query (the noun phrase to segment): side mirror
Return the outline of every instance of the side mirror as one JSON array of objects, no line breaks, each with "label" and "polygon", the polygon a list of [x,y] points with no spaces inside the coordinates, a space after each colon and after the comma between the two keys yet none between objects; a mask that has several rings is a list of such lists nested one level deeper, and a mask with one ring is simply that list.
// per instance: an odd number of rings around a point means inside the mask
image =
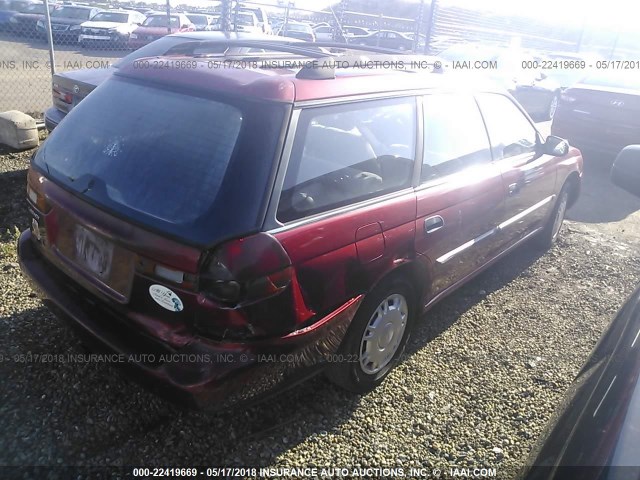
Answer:
[{"label": "side mirror", "polygon": [[543,145],[542,146],[542,153],[559,157],[563,156],[567,154],[569,150],[569,145],[567,141],[559,137],[555,136],[548,136]]},{"label": "side mirror", "polygon": [[631,145],[622,149],[615,160],[611,170],[611,179],[614,184],[632,194],[640,198],[640,145]]}]

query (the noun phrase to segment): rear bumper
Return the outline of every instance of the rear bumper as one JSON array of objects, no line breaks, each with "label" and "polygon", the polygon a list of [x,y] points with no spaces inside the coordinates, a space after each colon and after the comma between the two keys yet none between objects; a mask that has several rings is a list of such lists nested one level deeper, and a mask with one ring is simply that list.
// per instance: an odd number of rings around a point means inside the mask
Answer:
[{"label": "rear bumper", "polygon": [[54,107],[51,107],[45,111],[44,116],[44,120],[46,129],[50,132],[56,127],[65,116],[66,114]]},{"label": "rear bumper", "polygon": [[318,372],[327,362],[330,355],[336,352],[361,301],[361,296],[355,298],[313,325],[283,337],[244,343],[218,342],[193,335],[193,339],[182,348],[175,350],[159,340],[145,335],[99,299],[80,287],[43,257],[33,243],[31,232],[27,230],[20,237],[18,244],[18,255],[22,271],[48,307],[58,316],[69,322],[81,335],[86,343],[95,351],[117,355],[117,363],[144,385],[162,396],[179,403],[198,408],[222,409],[235,404],[252,401],[290,386]]}]

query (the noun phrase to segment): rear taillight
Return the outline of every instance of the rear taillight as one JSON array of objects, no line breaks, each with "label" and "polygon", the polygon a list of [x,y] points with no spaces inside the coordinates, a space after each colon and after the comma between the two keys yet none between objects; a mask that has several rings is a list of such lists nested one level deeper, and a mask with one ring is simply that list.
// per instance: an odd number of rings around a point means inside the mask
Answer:
[{"label": "rear taillight", "polygon": [[52,90],[52,94],[54,99],[58,99],[67,104],[71,104],[73,100],[73,97],[71,93],[64,92],[57,84],[53,84]]},{"label": "rear taillight", "polygon": [[290,259],[283,247],[274,237],[266,233],[260,233],[249,237],[229,241],[217,247],[205,257],[199,280],[199,291],[207,298],[231,307],[249,305],[258,301],[277,295],[285,290],[291,283],[293,276],[293,270]]},{"label": "rear taillight", "polygon": [[40,212],[46,214],[51,210],[51,206],[47,200],[42,190],[42,184],[44,181],[44,177],[31,169],[27,179],[27,197],[34,207]]}]

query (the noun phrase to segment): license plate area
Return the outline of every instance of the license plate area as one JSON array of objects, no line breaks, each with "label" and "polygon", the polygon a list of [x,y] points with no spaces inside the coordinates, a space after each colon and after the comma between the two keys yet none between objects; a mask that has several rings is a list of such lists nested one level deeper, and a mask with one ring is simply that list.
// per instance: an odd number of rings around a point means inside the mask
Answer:
[{"label": "license plate area", "polygon": [[130,297],[135,269],[136,254],[120,245],[109,238],[77,221],[77,219],[63,211],[59,211],[55,239],[55,243],[52,248],[58,263],[74,278],[89,289],[96,289],[120,303],[127,303]]},{"label": "license plate area", "polygon": [[99,236],[80,225],[76,225],[74,237],[75,239],[75,259],[78,264],[101,279],[106,280],[110,277],[113,258],[114,245],[109,241]]}]

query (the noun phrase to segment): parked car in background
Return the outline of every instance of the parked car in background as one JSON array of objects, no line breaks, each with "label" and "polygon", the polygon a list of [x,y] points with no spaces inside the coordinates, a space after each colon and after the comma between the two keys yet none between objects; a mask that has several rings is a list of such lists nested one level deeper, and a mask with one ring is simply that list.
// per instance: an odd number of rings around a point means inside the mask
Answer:
[{"label": "parked car in background", "polygon": [[131,33],[129,37],[129,47],[134,49],[139,48],[160,38],[169,34],[174,33],[196,31],[195,25],[183,14],[171,14],[169,20],[166,14],[157,13],[147,16],[144,22]]},{"label": "parked car in background", "polygon": [[347,38],[355,36],[365,36],[372,32],[369,31],[369,30],[363,27],[353,26],[343,26],[342,29],[344,36]]},{"label": "parked car in background", "polygon": [[611,70],[598,72],[588,76],[562,93],[559,105],[551,127],[553,133],[568,139],[572,144],[594,153],[598,153],[609,159],[614,158],[622,148],[628,145],[640,143],[640,78],[635,71],[620,71]]},{"label": "parked car in background", "polygon": [[254,6],[244,4],[246,5],[242,5],[241,11],[249,12],[253,13],[256,17],[258,23],[257,25],[263,33],[268,34],[273,34],[273,30],[269,14],[265,8],[261,6]]},{"label": "parked car in background", "polygon": [[326,25],[321,25],[312,29],[314,33],[317,41],[329,42],[333,40],[333,27]]},{"label": "parked car in background", "polygon": [[[128,358],[127,366],[166,392],[201,407],[222,408],[270,393],[321,372],[346,390],[362,393],[376,388],[399,361],[416,322],[432,305],[527,240],[547,249],[559,237],[566,208],[578,197],[582,171],[581,153],[558,137],[543,138],[524,111],[504,91],[439,74],[388,69],[362,72],[352,67],[338,74],[333,67],[210,69],[208,59],[188,54],[166,58],[196,62],[197,68],[176,70],[123,67],[70,112],[33,157],[26,181],[31,226],[19,236],[18,255],[22,270],[51,309],[79,330],[90,345]],[[327,58],[321,52],[305,58]]]},{"label": "parked car in background", "polygon": [[374,46],[404,51],[412,50],[413,46],[413,40],[402,33],[389,30],[380,30],[363,36],[357,35],[349,38],[349,43],[367,46]]},{"label": "parked car in background", "polygon": [[245,11],[243,10],[235,14],[231,17],[235,20],[235,31],[240,32],[251,33],[256,34],[260,34],[264,33],[263,28],[257,18],[255,14],[251,11]]},{"label": "parked car in background", "polygon": [[[9,18],[9,30],[16,35],[32,38],[36,37],[36,25],[39,20],[43,20],[45,17],[45,5],[39,2],[35,2],[27,5],[14,15]],[[50,14],[59,6],[52,2],[49,5]]]},{"label": "parked car in background", "polygon": [[420,52],[424,52],[424,49],[426,45],[426,35],[420,33],[417,37],[417,44],[416,41],[416,34],[413,32],[404,34],[414,42],[414,47],[413,49],[418,51]]},{"label": "parked car in background", "polygon": [[129,39],[132,32],[142,25],[146,18],[143,14],[132,10],[111,10],[101,12],[95,15],[90,21],[82,23],[78,41],[82,47],[86,47],[90,45],[106,45],[114,47],[124,47],[128,46]]},{"label": "parked car in background", "polygon": [[[63,5],[50,13],[52,34],[53,40],[65,43],[77,43],[81,30],[81,24],[89,20],[104,10],[95,7],[79,5]],[[36,31],[39,38],[46,41],[47,35],[45,21],[42,19],[37,21],[36,26]]]},{"label": "parked car in background", "polygon": [[280,27],[276,35],[312,42],[316,42],[316,36],[313,30],[310,25],[304,23],[292,21],[288,21]]},{"label": "parked car in background", "polygon": [[193,23],[197,31],[210,31],[214,30],[213,26],[218,18],[213,15],[197,13],[186,13],[187,18]]},{"label": "parked car in background", "polygon": [[444,61],[446,66],[462,75],[466,75],[472,80],[480,78],[488,78],[506,88],[535,120],[549,120],[553,118],[556,112],[561,93],[561,86],[553,77],[549,77],[544,70],[523,68],[523,59],[535,59],[532,54],[521,49],[498,46],[490,46],[474,43],[456,44],[437,55]]},{"label": "parked car in background", "polygon": [[0,0],[0,31],[12,29],[11,19],[22,10],[24,10],[36,2],[25,0]]},{"label": "parked car in background", "polygon": [[[231,16],[230,30],[236,32],[241,32],[257,34],[262,34],[263,32],[259,24],[258,20],[254,13],[249,11],[241,11]],[[218,31],[222,31],[222,19],[218,17],[211,30]]]},{"label": "parked car in background", "polygon": [[[534,447],[521,475],[523,480],[560,480],[569,478],[585,480],[608,479],[640,480],[640,467],[638,459],[638,448],[640,437],[640,286],[625,302],[607,328],[567,392],[548,425]],[[640,198],[640,144],[625,148],[618,156],[611,171],[612,182]]]},{"label": "parked car in background", "polygon": [[[116,62],[110,68],[96,69],[82,69],[56,73],[52,80],[52,90],[53,106],[46,110],[44,114],[45,125],[48,131],[52,131],[66,115],[72,109],[99,85],[120,68],[142,58],[161,56],[166,54],[178,46],[199,41],[258,41],[262,40],[274,43],[296,41],[292,39],[258,34],[213,32],[188,32],[164,36],[153,42],[134,51]],[[200,50],[215,59],[219,56],[230,57],[244,55],[258,56],[265,53],[265,49],[250,47],[222,45],[217,46],[207,45]]]}]

